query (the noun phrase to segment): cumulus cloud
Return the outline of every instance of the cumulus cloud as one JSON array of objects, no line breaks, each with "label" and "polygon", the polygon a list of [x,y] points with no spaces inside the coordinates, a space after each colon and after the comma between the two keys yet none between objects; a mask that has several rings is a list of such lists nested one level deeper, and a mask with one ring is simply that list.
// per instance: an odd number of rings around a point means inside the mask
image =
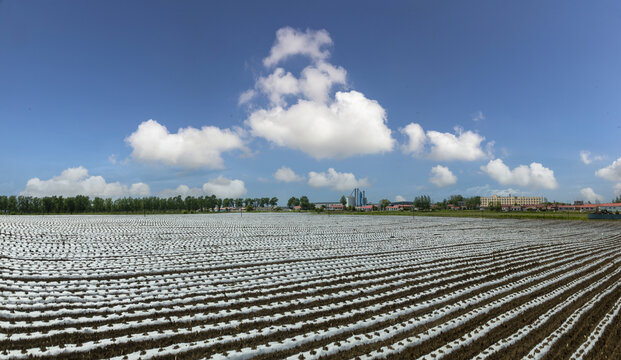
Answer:
[{"label": "cumulus cloud", "polygon": [[220,176],[218,178],[212,179],[203,185],[202,189],[206,195],[214,195],[219,198],[238,198],[243,196],[248,192],[243,181],[236,179],[230,179]]},{"label": "cumulus cloud", "polygon": [[308,175],[309,179],[307,184],[313,187],[328,187],[334,190],[350,190],[359,187],[365,187],[369,186],[369,182],[367,178],[357,179],[353,173],[341,173],[330,167],[327,172],[317,172],[311,171]]},{"label": "cumulus cloud", "polygon": [[580,192],[581,196],[584,201],[595,202],[599,202],[603,200],[603,197],[595,192],[592,188],[588,187],[580,190]]},{"label": "cumulus cloud", "polygon": [[621,181],[621,157],[620,157],[607,167],[600,169],[596,172],[596,175],[607,180],[612,181]]},{"label": "cumulus cloud", "polygon": [[431,175],[429,181],[438,187],[444,187],[448,186],[453,185],[457,182],[457,177],[451,172],[449,168],[441,165],[437,165],[431,169]]},{"label": "cumulus cloud", "polygon": [[322,49],[325,46],[332,45],[332,40],[329,34],[326,30],[320,30],[316,31],[308,29],[304,32],[299,31],[290,27],[286,27],[279,29],[276,33],[276,40],[270,51],[270,55],[263,60],[264,65],[268,67],[273,66],[290,56],[299,55],[307,56],[316,61],[328,58],[330,54],[328,50]]},{"label": "cumulus cloud", "polygon": [[614,185],[613,188],[615,195],[621,195],[621,183],[618,183]]},{"label": "cumulus cloud", "polygon": [[158,162],[169,165],[191,168],[206,167],[212,169],[220,169],[224,167],[221,153],[234,150],[246,150],[242,139],[238,131],[210,126],[204,126],[200,129],[189,127],[179,129],[177,133],[170,133],[166,127],[153,120],[149,120],[140,124],[137,130],[124,140],[133,148],[132,157],[137,160],[151,162]]},{"label": "cumulus cloud", "polygon": [[594,156],[591,156],[591,154],[589,151],[583,150],[581,151],[580,152],[580,157],[583,163],[587,165],[593,162],[594,161],[598,161],[603,159],[603,157],[598,155]]},{"label": "cumulus cloud", "polygon": [[40,197],[57,195],[58,196],[71,196],[84,195],[92,197],[106,197],[116,198],[126,196],[146,196],[150,194],[150,189],[148,185],[143,183],[137,183],[133,184],[129,187],[118,182],[109,183],[101,176],[90,176],[86,168],[81,166],[73,168],[69,168],[65,170],[59,175],[47,180],[42,180],[38,178],[32,178],[27,182],[25,190],[21,194],[23,195]]},{"label": "cumulus cloud", "polygon": [[281,67],[275,68],[270,75],[259,78],[255,85],[255,90],[266,96],[269,101],[269,107],[257,109],[251,113],[245,123],[248,127],[252,136],[263,138],[276,145],[299,150],[316,159],[331,158],[344,158],[356,155],[373,154],[391,151],[395,142],[387,125],[386,112],[378,102],[367,98],[362,93],[355,91],[338,91],[332,95],[332,90],[336,85],[347,86],[345,69],[326,62],[330,52],[322,50],[323,46],[333,44],[326,30],[301,32],[290,28],[285,28],[277,31],[277,40],[272,49],[269,57],[264,60],[265,66],[272,66],[291,55],[305,55],[312,61],[302,70],[298,77]]},{"label": "cumulus cloud", "polygon": [[313,101],[301,100],[296,104],[287,109],[277,107],[267,110],[262,109],[252,113],[247,122],[251,129],[252,135],[264,138],[278,145],[300,150],[317,159],[330,158],[344,158],[359,154],[370,154],[391,151],[394,145],[394,140],[391,136],[391,130],[385,125],[386,121],[385,111],[376,101],[365,98],[363,94],[355,91],[348,92],[337,92],[333,103],[328,106]]},{"label": "cumulus cloud", "polygon": [[[426,134],[420,124],[410,123],[399,131],[408,136],[407,144],[402,145],[402,151],[407,154],[411,154],[416,157],[424,156],[434,160],[445,161],[453,161],[457,160],[466,161],[472,161],[492,157],[492,150],[494,142],[488,142],[486,147],[487,153],[483,151],[481,145],[486,138],[472,131],[464,131],[458,127],[455,128],[455,134],[435,131],[427,131]],[[426,143],[430,145],[430,150],[426,153],[425,148]]]},{"label": "cumulus cloud", "polygon": [[166,189],[162,190],[159,194],[160,197],[165,198],[180,196],[184,198],[188,196],[197,197],[205,195],[204,194],[201,188],[191,188],[186,185],[180,185],[175,189]]},{"label": "cumulus cloud", "polygon": [[512,170],[499,159],[494,160],[490,160],[487,165],[481,166],[481,170],[488,174],[491,178],[503,185],[515,185],[533,188],[538,188],[553,189],[557,188],[558,184],[554,176],[553,170],[545,167],[542,164],[534,162],[529,166],[521,165]]},{"label": "cumulus cloud", "polygon": [[428,131],[427,136],[431,145],[431,151],[428,157],[435,160],[445,161],[458,160],[471,161],[486,158],[486,155],[481,148],[481,143],[485,138],[471,131],[464,132],[459,128],[455,128],[457,134],[443,133],[435,131]]},{"label": "cumulus cloud", "polygon": [[303,178],[295,173],[293,170],[285,166],[283,166],[277,170],[273,175],[274,178],[279,181],[288,183],[291,182],[298,182],[303,180]]},{"label": "cumulus cloud", "polygon": [[400,195],[396,195],[395,198],[395,200],[393,201],[397,202],[401,202],[406,201],[405,197],[404,197]]},{"label": "cumulus cloud", "polygon": [[401,133],[407,135],[408,139],[407,143],[402,145],[402,151],[406,154],[411,154],[415,156],[420,156],[423,152],[425,144],[427,140],[425,133],[421,125],[415,123],[411,123],[406,126],[400,130]]}]

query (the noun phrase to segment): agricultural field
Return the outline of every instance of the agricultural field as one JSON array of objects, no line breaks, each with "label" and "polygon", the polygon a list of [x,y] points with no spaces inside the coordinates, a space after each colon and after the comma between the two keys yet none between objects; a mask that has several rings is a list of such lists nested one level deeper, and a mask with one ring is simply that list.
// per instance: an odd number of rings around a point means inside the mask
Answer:
[{"label": "agricultural field", "polygon": [[285,214],[236,214],[125,216],[0,216],[0,327],[0,359],[52,358],[59,359],[282,359],[348,358],[431,359],[450,358],[503,359],[526,358],[621,359],[621,224],[612,222],[578,222],[533,220]]}]

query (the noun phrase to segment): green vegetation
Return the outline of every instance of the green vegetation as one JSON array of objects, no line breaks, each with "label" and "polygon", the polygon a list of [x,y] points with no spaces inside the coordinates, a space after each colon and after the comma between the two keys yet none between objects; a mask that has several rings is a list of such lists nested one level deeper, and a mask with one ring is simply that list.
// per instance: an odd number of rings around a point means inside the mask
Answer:
[{"label": "green vegetation", "polygon": [[0,214],[53,214],[112,213],[194,213],[220,211],[227,208],[245,206],[253,208],[270,206],[273,210],[278,202],[278,198],[273,197],[237,199],[227,198],[222,199],[214,197],[216,195],[194,197],[190,196],[183,198],[179,196],[167,198],[152,197],[138,198],[121,198],[113,200],[109,198],[104,199],[99,197],[91,199],[87,196],[80,195],[73,197],[51,196],[42,198],[26,196],[0,196]]},{"label": "green vegetation", "polygon": [[421,195],[423,196],[418,196],[414,198],[413,206],[418,209],[425,210],[429,210],[431,207],[431,203],[430,196],[426,195]]}]

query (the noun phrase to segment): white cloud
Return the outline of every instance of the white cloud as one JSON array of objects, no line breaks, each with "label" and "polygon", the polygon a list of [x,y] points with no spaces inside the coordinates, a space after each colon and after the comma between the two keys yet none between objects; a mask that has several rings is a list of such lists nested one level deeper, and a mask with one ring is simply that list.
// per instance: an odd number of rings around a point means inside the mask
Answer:
[{"label": "white cloud", "polygon": [[115,154],[111,154],[108,158],[109,162],[113,164],[116,164],[117,162],[117,155]]},{"label": "white cloud", "polygon": [[329,52],[320,48],[333,43],[326,30],[301,32],[290,28],[282,28],[277,33],[277,40],[268,58],[264,60],[265,66],[271,66],[292,55],[303,55],[310,58],[311,64],[305,67],[298,77],[278,66],[269,76],[258,78],[254,88],[269,99],[270,104],[267,108],[257,109],[251,113],[245,123],[253,136],[263,138],[276,145],[299,150],[316,159],[331,158],[344,158],[356,155],[373,154],[392,151],[395,141],[391,135],[391,131],[386,125],[386,112],[378,102],[367,98],[362,93],[355,91],[338,91],[332,95],[334,85],[347,86],[346,69],[328,63]]},{"label": "white cloud", "polygon": [[595,202],[599,202],[603,200],[603,197],[595,192],[592,188],[588,187],[580,190],[581,198],[585,201]]},{"label": "white cloud", "polygon": [[204,126],[200,129],[189,127],[179,129],[177,133],[169,133],[166,127],[153,120],[149,120],[140,124],[137,130],[124,140],[133,148],[132,157],[137,160],[143,161],[160,162],[166,165],[170,165],[191,168],[206,167],[212,169],[220,169],[224,167],[221,153],[238,149],[246,150],[239,132],[228,129],[222,129],[212,126]]},{"label": "white cloud", "polygon": [[471,131],[463,132],[460,128],[455,128],[457,135],[449,133],[443,133],[435,131],[428,131],[427,136],[432,147],[429,156],[432,160],[447,161],[458,160],[471,161],[486,158],[486,155],[481,148],[481,143],[485,138]]},{"label": "white cloud", "polygon": [[246,122],[251,129],[252,135],[264,138],[278,145],[300,150],[317,159],[330,158],[343,158],[361,154],[372,154],[391,151],[394,145],[394,140],[391,136],[391,131],[386,125],[386,115],[384,110],[376,101],[367,99],[363,94],[355,91],[336,93],[334,102],[329,105],[301,99],[294,105],[286,109],[278,106],[268,110],[261,109],[252,113]]},{"label": "white cloud", "polygon": [[206,195],[215,195],[219,198],[238,198],[244,196],[247,192],[244,182],[242,180],[234,179],[230,179],[220,176],[218,178],[212,179],[203,185],[202,189]]},{"label": "white cloud", "polygon": [[144,183],[140,182],[139,183],[135,183],[130,186],[129,191],[130,195],[136,197],[144,197],[150,195],[150,186]]},{"label": "white cloud", "polygon": [[451,172],[449,168],[441,165],[437,165],[431,169],[431,175],[429,181],[438,187],[444,187],[448,186],[453,185],[457,182],[457,177]]},{"label": "white cloud", "polygon": [[621,183],[618,183],[614,185],[613,188],[615,195],[621,195]]},{"label": "white cloud", "polygon": [[268,96],[272,104],[277,105],[284,105],[283,96],[292,95],[299,93],[299,87],[297,78],[291,73],[286,71],[282,68],[276,68],[273,73],[266,77],[260,77],[258,80],[256,85],[262,92]]},{"label": "white cloud", "polygon": [[335,84],[345,85],[347,72],[343,67],[337,67],[325,62],[321,62],[313,66],[307,66],[302,72],[299,85],[301,93],[308,99],[321,103],[327,103],[329,99],[329,95],[332,88]]},{"label": "white cloud", "polygon": [[406,126],[399,131],[408,136],[408,140],[407,144],[402,144],[402,151],[406,154],[411,154],[415,156],[419,156],[423,153],[426,140],[427,140],[425,133],[421,125],[415,123],[411,123]]},{"label": "white cloud", "polygon": [[485,120],[485,117],[482,111],[478,111],[472,115],[472,120],[476,122],[483,120]]},{"label": "white cloud", "polygon": [[150,191],[149,186],[143,183],[139,183],[133,184],[129,187],[118,182],[109,183],[101,176],[89,176],[87,169],[81,166],[77,167],[64,170],[59,176],[52,177],[50,180],[42,180],[38,178],[32,178],[27,182],[25,190],[21,193],[22,195],[39,197],[56,195],[59,196],[69,196],[84,195],[92,197],[106,197],[116,198],[126,196],[144,196],[149,195]]},{"label": "white cloud", "polygon": [[285,166],[283,166],[277,170],[273,175],[274,178],[279,181],[288,183],[291,182],[296,182],[301,181],[304,179],[302,177],[298,175],[291,169]]},{"label": "white cloud", "polygon": [[[456,160],[467,161],[472,161],[492,157],[493,141],[487,142],[485,153],[481,147],[481,143],[485,140],[485,137],[471,131],[463,132],[462,128],[456,127],[455,130],[456,134],[433,131],[424,132],[423,128],[419,124],[411,123],[399,131],[408,136],[408,140],[406,144],[402,145],[402,151],[407,154],[411,154],[416,157],[420,157],[425,156],[433,160],[446,161],[452,161]],[[425,153],[425,145],[430,143],[431,149]]]},{"label": "white cloud", "polygon": [[494,160],[490,160],[487,165],[481,166],[481,170],[488,174],[491,178],[503,185],[515,185],[533,188],[538,188],[553,189],[557,188],[558,184],[554,176],[553,170],[544,167],[542,164],[534,162],[529,166],[521,165],[512,170],[502,162],[501,158]]},{"label": "white cloud", "polygon": [[406,201],[405,197],[404,197],[400,195],[396,195],[395,198],[395,200],[393,201],[397,202],[401,202]]},{"label": "white cloud", "polygon": [[252,100],[256,95],[256,91],[254,89],[250,89],[246,91],[245,91],[239,96],[238,105],[242,105]]},{"label": "white cloud", "polygon": [[595,161],[603,160],[603,157],[598,155],[596,156],[592,156],[591,158],[591,154],[589,151],[583,150],[581,151],[580,152],[580,157],[583,163],[587,165]]},{"label": "white cloud", "polygon": [[332,44],[332,40],[326,30],[321,30],[315,31],[308,29],[304,32],[299,31],[289,27],[280,28],[276,33],[276,41],[271,49],[269,56],[263,60],[264,65],[269,67],[275,65],[281,61],[291,56],[298,55],[306,56],[315,61],[326,59],[330,54],[328,50],[321,50],[322,47]]},{"label": "white cloud", "polygon": [[500,196],[519,195],[525,195],[527,194],[518,189],[511,188],[501,189],[493,189],[489,184],[485,184],[487,185],[471,187],[466,190],[466,195],[473,196],[491,196],[496,195]]},{"label": "white cloud", "polygon": [[188,196],[197,197],[204,195],[202,189],[198,188],[191,188],[186,185],[180,185],[175,189],[168,189],[162,190],[159,194],[160,197],[165,198],[180,196],[184,198]]},{"label": "white cloud", "polygon": [[369,187],[369,182],[367,178],[357,179],[353,173],[340,173],[330,167],[327,172],[316,172],[312,171],[307,175],[309,176],[308,185],[315,187],[329,187],[334,190],[351,190],[357,187]]},{"label": "white cloud", "polygon": [[596,172],[596,175],[607,180],[612,181],[621,181],[621,157],[620,157],[607,167],[600,169]]}]

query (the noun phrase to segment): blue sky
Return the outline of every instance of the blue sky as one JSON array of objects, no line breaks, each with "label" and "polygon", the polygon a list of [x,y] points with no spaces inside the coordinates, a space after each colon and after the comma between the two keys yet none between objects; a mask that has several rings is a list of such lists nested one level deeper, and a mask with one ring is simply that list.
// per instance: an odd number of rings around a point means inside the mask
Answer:
[{"label": "blue sky", "polygon": [[276,196],[285,201],[290,196],[308,195],[312,201],[335,201],[356,185],[366,189],[371,201],[429,194],[436,201],[453,194],[486,195],[494,193],[540,195],[556,201],[591,200],[609,201],[621,192],[621,8],[619,2],[527,1],[511,3],[492,1],[460,2],[263,2],[13,1],[0,1],[0,129],[4,149],[0,155],[0,194],[84,194],[109,196],[212,193],[245,197]]}]

